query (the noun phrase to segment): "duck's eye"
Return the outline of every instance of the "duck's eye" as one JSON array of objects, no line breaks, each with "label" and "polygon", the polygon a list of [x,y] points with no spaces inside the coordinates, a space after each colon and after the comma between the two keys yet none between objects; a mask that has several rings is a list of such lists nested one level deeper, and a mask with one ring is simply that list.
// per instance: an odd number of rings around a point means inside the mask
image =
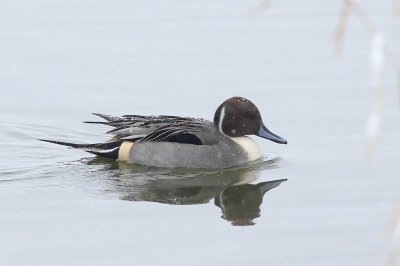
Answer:
[{"label": "duck's eye", "polygon": [[248,119],[253,117],[253,115],[249,112],[244,112],[244,114],[243,114],[245,118],[249,118]]}]

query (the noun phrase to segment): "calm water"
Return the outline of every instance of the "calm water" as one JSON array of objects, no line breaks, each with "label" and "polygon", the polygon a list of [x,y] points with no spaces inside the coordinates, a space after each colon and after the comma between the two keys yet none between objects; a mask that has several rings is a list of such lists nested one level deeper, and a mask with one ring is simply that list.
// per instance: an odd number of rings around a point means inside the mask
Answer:
[{"label": "calm water", "polygon": [[[377,148],[371,163],[364,161],[365,139],[365,124],[371,105],[371,92],[369,76],[369,37],[356,19],[350,20],[342,59],[334,57],[332,40],[340,5],[335,1],[318,3],[314,1],[274,1],[269,9],[262,8],[259,1],[91,1],[3,0],[0,4],[0,75],[2,99],[0,105],[0,265],[329,265],[384,265],[391,245],[386,228],[393,210],[400,200],[399,156],[400,146],[398,98],[393,68],[386,67],[383,125]],[[80,123],[92,119],[92,111],[113,114],[172,114],[212,119],[216,107],[224,100],[235,95],[245,96],[257,104],[268,128],[290,141],[286,147],[263,140],[257,140],[267,156],[279,155],[283,159],[274,165],[267,162],[224,172],[208,172],[156,169],[125,165],[95,158],[83,152],[36,141],[41,138],[81,142],[104,141],[107,127]],[[394,47],[399,47],[392,18],[391,1],[362,1],[374,21],[385,31]]]}]

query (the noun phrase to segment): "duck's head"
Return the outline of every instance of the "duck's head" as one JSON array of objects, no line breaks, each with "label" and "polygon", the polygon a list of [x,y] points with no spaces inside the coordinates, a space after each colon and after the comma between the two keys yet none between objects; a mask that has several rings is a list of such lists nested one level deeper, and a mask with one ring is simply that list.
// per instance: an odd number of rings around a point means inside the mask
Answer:
[{"label": "duck's head", "polygon": [[220,132],[230,137],[239,137],[247,135],[254,135],[282,144],[287,144],[286,140],[273,133],[267,129],[263,122],[258,108],[250,101],[241,97],[232,97],[221,104],[216,111],[214,118],[214,124]]}]

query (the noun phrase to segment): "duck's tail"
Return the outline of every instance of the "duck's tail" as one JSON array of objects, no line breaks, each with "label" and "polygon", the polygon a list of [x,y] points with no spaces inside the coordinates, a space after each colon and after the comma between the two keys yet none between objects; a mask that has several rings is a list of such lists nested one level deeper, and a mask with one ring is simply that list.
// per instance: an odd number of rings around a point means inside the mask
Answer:
[{"label": "duck's tail", "polygon": [[103,143],[89,144],[78,144],[65,142],[57,141],[42,139],[38,139],[38,140],[51,143],[70,147],[83,150],[90,153],[103,157],[109,158],[117,160],[118,158],[119,150],[121,145],[123,141],[120,140]]}]

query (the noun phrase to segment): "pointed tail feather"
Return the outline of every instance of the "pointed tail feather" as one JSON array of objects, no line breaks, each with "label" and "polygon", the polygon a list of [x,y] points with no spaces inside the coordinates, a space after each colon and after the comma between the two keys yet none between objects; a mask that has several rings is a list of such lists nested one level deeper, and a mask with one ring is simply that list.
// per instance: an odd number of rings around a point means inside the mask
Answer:
[{"label": "pointed tail feather", "polygon": [[76,149],[80,149],[93,154],[103,157],[114,159],[118,159],[119,148],[120,148],[122,141],[119,140],[117,141],[103,143],[89,144],[78,144],[65,142],[57,141],[42,139],[38,139],[38,140],[55,144],[71,147]]},{"label": "pointed tail feather", "polygon": [[117,118],[118,117],[113,117],[109,115],[97,113],[92,113],[92,114],[101,118],[107,121],[84,121],[84,123],[101,124],[108,124],[108,123],[116,120]]},{"label": "pointed tail feather", "polygon": [[105,120],[106,121],[84,121],[84,123],[95,124],[101,124],[115,127],[119,127],[122,121],[123,122],[120,117],[116,117],[104,114],[96,113],[92,113],[92,114],[97,116]]},{"label": "pointed tail feather", "polygon": [[98,124],[109,125],[109,122],[99,121],[85,121],[82,123],[93,124]]}]

